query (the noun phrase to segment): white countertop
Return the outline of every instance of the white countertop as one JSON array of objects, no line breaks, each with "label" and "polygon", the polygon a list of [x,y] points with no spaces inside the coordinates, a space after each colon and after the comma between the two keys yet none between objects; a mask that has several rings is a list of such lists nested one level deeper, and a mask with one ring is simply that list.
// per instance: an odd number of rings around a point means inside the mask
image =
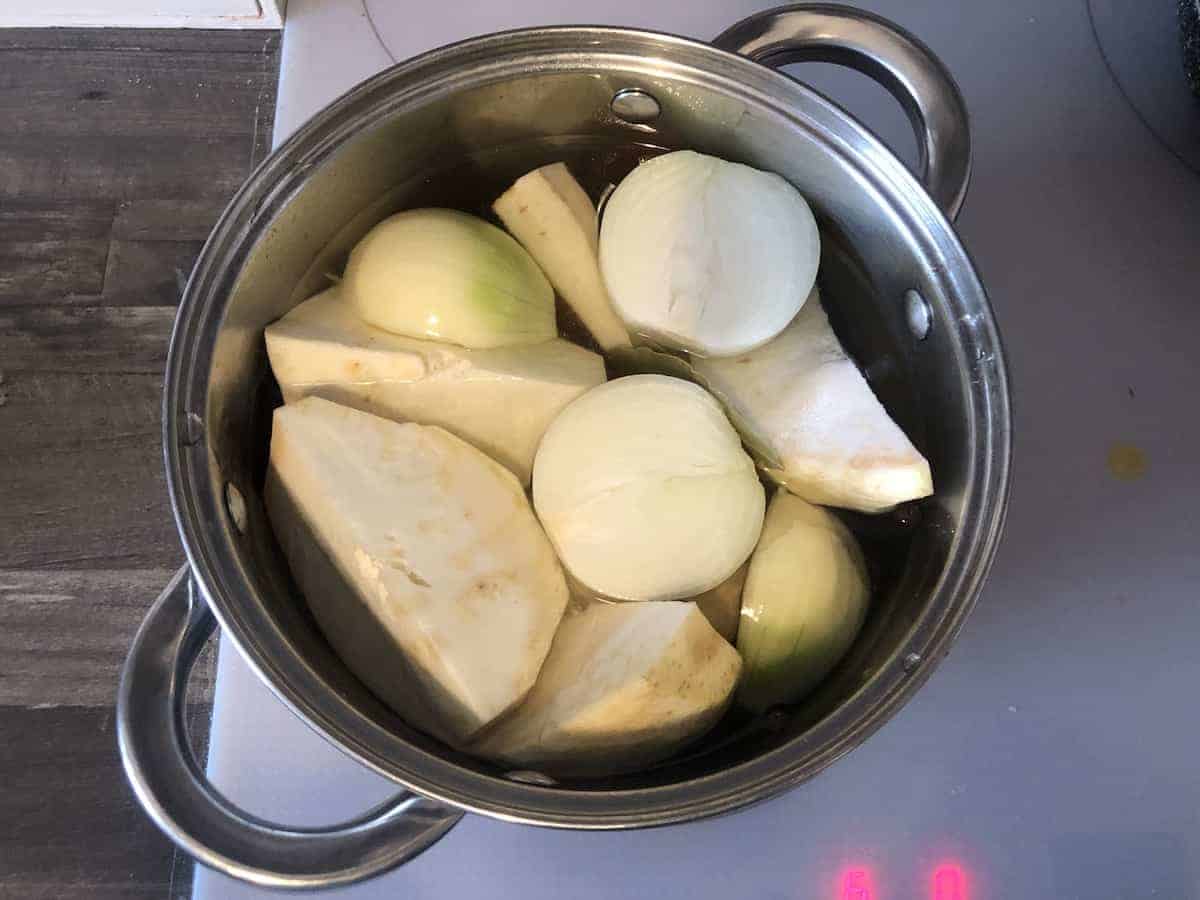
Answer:
[{"label": "white countertop", "polygon": [[[949,657],[914,701],[865,745],[799,790],[733,816],[654,831],[585,834],[532,829],[469,816],[440,843],[400,871],[335,894],[347,898],[611,898],[842,898],[841,872],[859,866],[873,879],[870,900],[934,897],[930,874],[940,862],[955,861],[971,880],[963,900],[1157,897],[1181,900],[1200,897],[1200,725],[1196,697],[1200,684],[1200,362],[1200,179],[1157,143],[1129,108],[1104,68],[1081,2],[952,3],[929,0],[874,0],[862,3],[913,30],[942,57],[961,85],[973,117],[974,177],[958,226],[989,291],[1008,349],[1015,405],[1014,485],[1006,535],[988,586]],[[284,41],[276,142],[328,101],[392,61],[468,35],[523,25],[586,21],[658,28],[707,39],[767,3],[604,0],[585,6],[551,0],[521,0],[510,6],[444,0],[426,5],[372,3],[372,17],[391,54],[379,42],[358,0],[290,0]],[[294,824],[325,824],[356,814],[393,791],[386,782],[356,766],[291,716],[226,645],[221,653],[209,768],[216,785],[253,813]],[[854,77],[833,78],[822,67],[814,76],[888,138],[912,143],[885,94]],[[1126,482],[1109,473],[1107,455],[1118,444],[1136,445],[1149,461],[1145,476]],[[223,900],[274,896],[201,870],[195,896]]]}]

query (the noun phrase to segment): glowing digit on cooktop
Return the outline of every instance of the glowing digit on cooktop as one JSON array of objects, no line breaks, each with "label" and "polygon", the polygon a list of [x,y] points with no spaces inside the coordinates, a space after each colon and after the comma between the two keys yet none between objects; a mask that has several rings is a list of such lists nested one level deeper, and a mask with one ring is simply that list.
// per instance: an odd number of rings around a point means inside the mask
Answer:
[{"label": "glowing digit on cooktop", "polygon": [[855,868],[844,871],[841,881],[841,892],[838,900],[876,900],[871,885],[870,871],[861,868]]},{"label": "glowing digit on cooktop", "polygon": [[968,900],[967,888],[965,875],[961,867],[952,863],[945,863],[940,865],[934,870],[932,881],[932,900]]}]

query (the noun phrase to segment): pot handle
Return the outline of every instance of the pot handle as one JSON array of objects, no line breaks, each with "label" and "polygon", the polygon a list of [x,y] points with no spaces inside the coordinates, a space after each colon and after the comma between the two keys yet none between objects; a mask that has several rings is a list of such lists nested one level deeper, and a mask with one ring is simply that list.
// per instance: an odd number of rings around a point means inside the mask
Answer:
[{"label": "pot handle", "polygon": [[917,135],[919,176],[932,198],[952,221],[957,216],[966,193],[970,172],[970,140],[968,114],[962,95],[948,70],[922,42],[896,24],[873,14],[850,7],[823,3],[803,3],[760,12],[739,22],[714,39],[714,45],[773,67],[804,61],[830,62],[860,71],[884,86],[903,106]]},{"label": "pot handle", "polygon": [[402,793],[352,821],[325,828],[291,828],[266,822],[238,810],[209,784],[187,741],[184,714],[184,693],[190,668],[215,627],[215,619],[183,566],[150,609],[135,638],[121,675],[117,706],[118,744],[125,772],[142,806],[168,837],[204,865],[241,880],[276,888],[323,888],[350,883],[378,874],[412,859],[444,835],[462,817],[462,812],[410,793]]}]

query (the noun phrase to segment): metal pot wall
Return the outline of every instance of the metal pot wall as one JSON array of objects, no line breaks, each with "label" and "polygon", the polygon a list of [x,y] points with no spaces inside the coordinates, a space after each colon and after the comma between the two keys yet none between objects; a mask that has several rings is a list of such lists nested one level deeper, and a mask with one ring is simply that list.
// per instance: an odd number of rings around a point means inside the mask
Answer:
[{"label": "metal pot wall", "polygon": [[[801,783],[867,738],[916,691],[943,655],[975,601],[996,548],[1006,505],[1010,447],[1008,391],[1002,351],[984,290],[950,224],[965,192],[970,162],[966,111],[950,75],[921,43],[888,22],[842,6],[806,5],[770,11],[741,22],[711,45],[649,32],[587,27],[532,29],[481,37],[425,54],[374,77],[322,111],[259,167],[226,210],[201,254],[182,301],[170,347],[164,401],[165,458],[173,507],[188,562],[149,611],[123,672],[118,705],[119,739],[126,771],[143,807],[167,834],[202,863],[242,879],[280,887],[322,887],[354,881],[399,865],[445,834],[465,811],[544,826],[603,829],[664,825],[729,812]],[[802,190],[818,214],[825,246],[821,278],[840,332],[892,412],[932,463],[938,493],[912,516],[872,519],[881,567],[868,623],[844,662],[803,704],[720,729],[686,755],[636,775],[559,783],[535,773],[510,773],[442,745],[405,724],[356,681],[322,638],[278,551],[261,500],[271,410],[279,401],[266,359],[261,330],[319,287],[366,228],[395,209],[430,200],[430,191],[497,192],[526,169],[561,158],[581,165],[641,146],[692,148],[780,173]],[[304,721],[350,756],[396,782],[405,792],[357,821],[328,829],[300,830],[263,822],[238,811],[211,787],[188,749],[181,711],[187,672],[215,619],[260,677]],[[865,129],[835,105],[770,66],[813,58],[857,67],[887,86],[911,115],[922,156],[919,181]]]}]

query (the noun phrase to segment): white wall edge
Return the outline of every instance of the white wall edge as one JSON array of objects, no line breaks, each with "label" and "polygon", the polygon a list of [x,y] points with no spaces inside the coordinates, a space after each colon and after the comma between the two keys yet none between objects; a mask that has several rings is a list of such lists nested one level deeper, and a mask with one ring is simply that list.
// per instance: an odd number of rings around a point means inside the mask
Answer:
[{"label": "white wall edge", "polygon": [[18,10],[5,3],[0,3],[0,28],[13,27],[180,28],[205,29],[281,29],[284,21],[285,0],[259,0],[260,16],[198,14],[192,15],[178,11],[159,14],[148,14],[144,12],[123,12],[119,9],[108,10],[101,13],[55,12],[51,3],[49,8]]}]

